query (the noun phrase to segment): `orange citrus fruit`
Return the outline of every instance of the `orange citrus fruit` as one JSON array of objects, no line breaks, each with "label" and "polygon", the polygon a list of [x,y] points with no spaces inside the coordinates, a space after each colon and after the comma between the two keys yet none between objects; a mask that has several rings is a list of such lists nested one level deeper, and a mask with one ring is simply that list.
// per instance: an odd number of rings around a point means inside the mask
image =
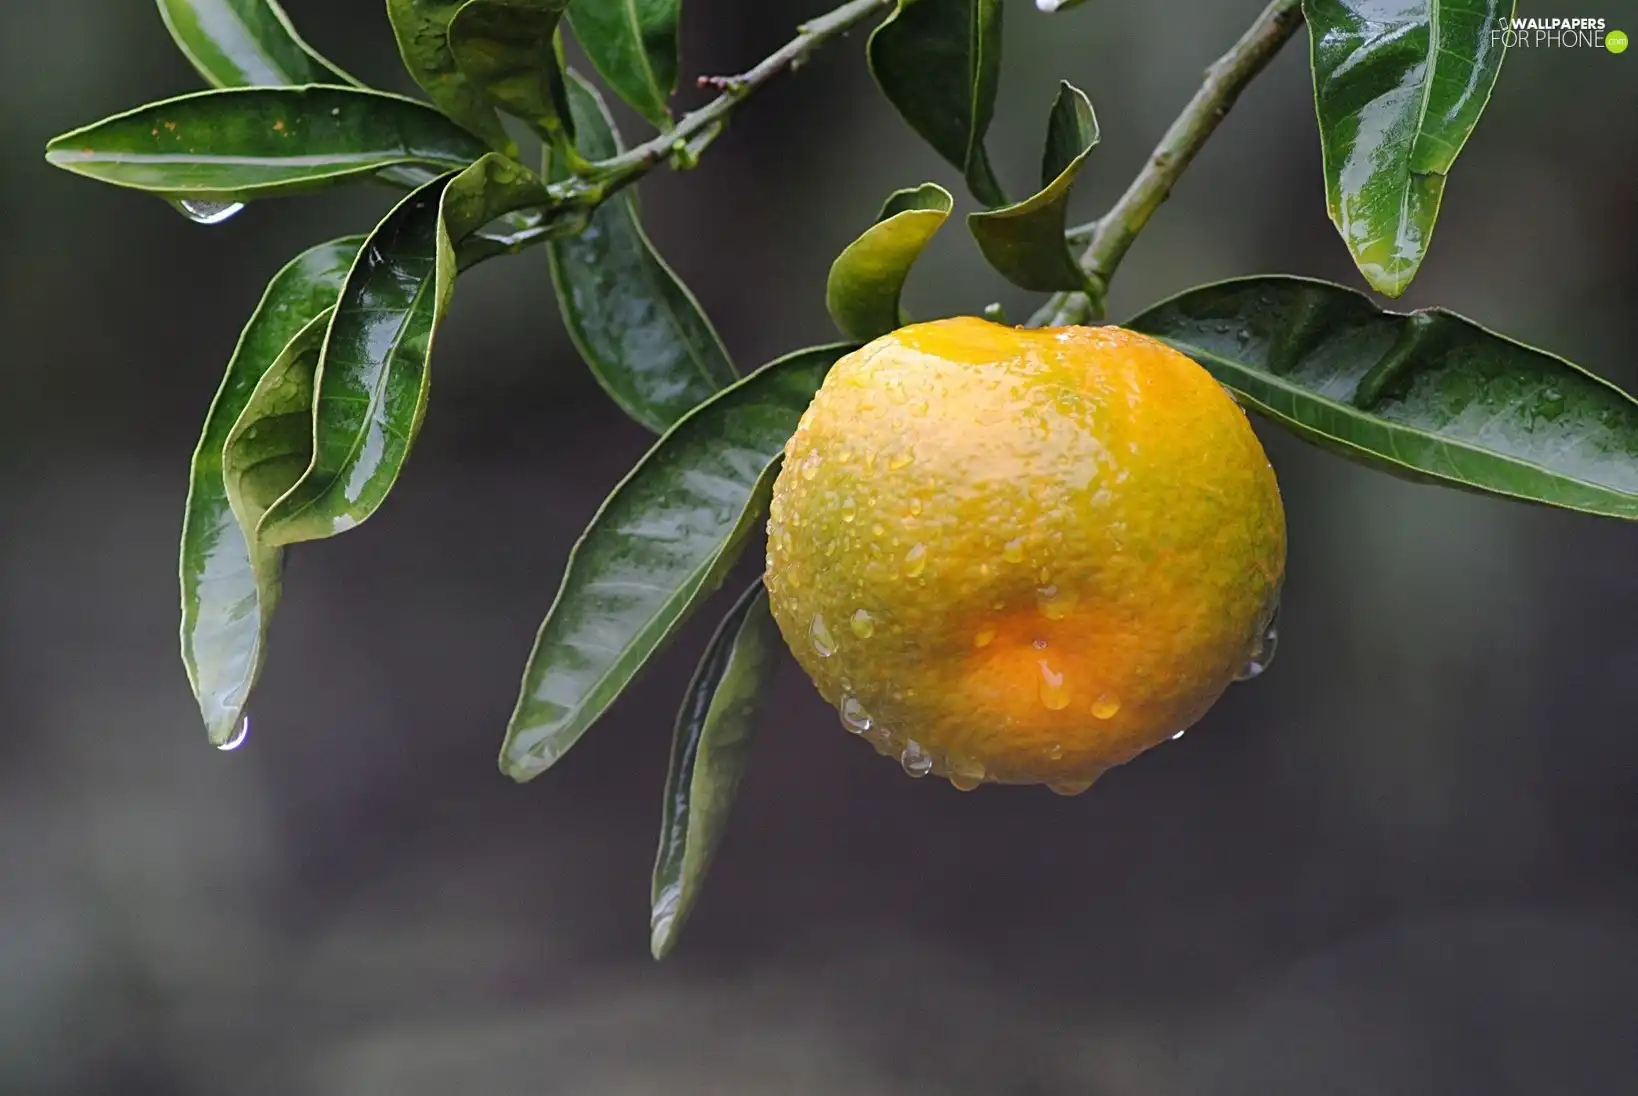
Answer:
[{"label": "orange citrus fruit", "polygon": [[1101,773],[1196,723],[1261,648],[1276,609],[1285,565],[1285,522],[1275,475],[1243,412],[1204,369],[1159,341],[1112,326],[1019,330],[965,317],[908,326],[838,361],[789,441],[773,494],[765,578],[773,614],[794,655],[847,725],[916,775],[936,772],[963,789],[985,782],[1045,783],[1062,792],[1084,791]]}]

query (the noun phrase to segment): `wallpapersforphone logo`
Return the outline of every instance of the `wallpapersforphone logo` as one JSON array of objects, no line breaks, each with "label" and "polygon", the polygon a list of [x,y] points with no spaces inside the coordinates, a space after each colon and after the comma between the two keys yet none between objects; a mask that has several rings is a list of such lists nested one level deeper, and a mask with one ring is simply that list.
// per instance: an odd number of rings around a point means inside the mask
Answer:
[{"label": "wallpapersforphone logo", "polygon": [[1606,19],[1599,17],[1508,17],[1491,30],[1492,44],[1512,48],[1556,48],[1603,49],[1613,54],[1623,53],[1629,44],[1626,32],[1608,27]]}]

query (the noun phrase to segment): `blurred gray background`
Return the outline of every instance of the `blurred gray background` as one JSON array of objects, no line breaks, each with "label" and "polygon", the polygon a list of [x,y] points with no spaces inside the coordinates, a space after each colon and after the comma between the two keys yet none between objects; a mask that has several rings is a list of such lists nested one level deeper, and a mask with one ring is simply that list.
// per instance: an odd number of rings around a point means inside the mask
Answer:
[{"label": "blurred gray background", "polygon": [[[433,404],[415,457],[389,505],[361,531],[295,552],[248,744],[232,755],[207,748],[176,652],[175,545],[195,434],[241,323],[283,258],[312,242],[367,226],[393,196],[370,188],[255,207],[221,228],[198,228],[159,203],[50,171],[40,149],[53,133],[198,84],[143,0],[11,4],[0,18],[4,365],[0,379],[0,1092],[123,1096],[940,1093],[1137,1095],[1631,1093],[1638,1066],[1638,538],[1633,527],[1399,483],[1265,432],[1292,519],[1282,658],[1258,684],[1233,690],[1195,734],[1110,775],[1084,798],[913,782],[844,734],[794,666],[783,673],[752,772],[704,900],[672,962],[647,958],[647,889],[674,704],[711,622],[703,617],[564,764],[526,788],[500,777],[493,760],[526,653],[576,532],[649,440],[599,393],[565,339],[540,253],[492,263],[463,279],[436,356]],[[1631,327],[1638,290],[1638,56],[1548,49],[1510,56],[1489,113],[1453,174],[1436,243],[1408,304],[1441,303],[1638,388]],[[693,175],[656,175],[643,189],[651,232],[703,300],[743,366],[830,336],[821,298],[826,267],[893,188],[954,174],[909,133],[869,84],[859,32],[753,101]],[[1282,269],[1360,284],[1325,214],[1302,38],[1247,95],[1128,259],[1114,295],[1116,317],[1195,282]],[[1076,201],[1087,216],[1115,197],[1210,62],[1260,9],[1262,0],[1103,0],[1054,19],[1013,0],[994,159],[1015,189],[1031,179],[1055,80],[1069,77],[1092,94],[1106,134]],[[684,43],[687,74],[737,72],[770,50],[825,1],[688,0]],[[288,2],[312,42],[364,78],[405,91],[380,2]],[[1034,303],[988,272],[955,223],[914,278],[910,303],[921,316]],[[1638,19],[1632,0],[1530,4],[1527,13]]]}]

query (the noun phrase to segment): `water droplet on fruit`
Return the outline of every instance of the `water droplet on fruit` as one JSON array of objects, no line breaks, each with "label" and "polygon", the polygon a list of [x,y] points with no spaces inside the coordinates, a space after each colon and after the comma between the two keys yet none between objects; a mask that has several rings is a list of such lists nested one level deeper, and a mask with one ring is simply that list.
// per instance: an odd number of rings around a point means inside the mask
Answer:
[{"label": "water droplet on fruit", "polygon": [[840,513],[841,520],[845,523],[851,523],[855,520],[857,511],[854,497],[850,496],[843,500]]},{"label": "water droplet on fruit", "polygon": [[800,474],[803,480],[812,481],[817,475],[822,459],[817,453],[810,453],[803,461],[800,466]]},{"label": "water droplet on fruit", "polygon": [[874,537],[882,537],[885,533],[885,527],[879,522],[872,524],[871,532]]},{"label": "water droplet on fruit", "polygon": [[1010,563],[1019,563],[1023,561],[1024,555],[1024,546],[1022,538],[1015,538],[1007,542],[1003,547],[1003,558]]},{"label": "water droplet on fruit", "polygon": [[1038,664],[1041,674],[1039,689],[1040,700],[1047,709],[1060,712],[1070,704],[1070,693],[1065,683],[1065,675],[1061,672],[1054,671],[1049,662],[1043,658]]},{"label": "water droplet on fruit", "polygon": [[1262,675],[1272,663],[1277,652],[1279,638],[1277,620],[1277,609],[1254,644],[1245,664],[1235,679],[1238,682],[1248,682]]},{"label": "water droplet on fruit", "polygon": [[1055,743],[1048,749],[1048,757],[1053,760],[1059,760],[1065,755],[1065,748],[1062,743]]},{"label": "water droplet on fruit", "polygon": [[874,620],[871,614],[866,610],[862,608],[854,613],[850,621],[850,627],[854,634],[862,639],[869,639],[874,634]]},{"label": "water droplet on fruit", "polygon": [[1038,607],[1042,615],[1051,620],[1063,620],[1075,605],[1073,596],[1051,584],[1040,587],[1037,591]]},{"label": "water droplet on fruit", "polygon": [[914,778],[925,777],[933,769],[933,757],[918,743],[912,739],[907,741],[900,758],[902,766],[906,774]]},{"label": "water droplet on fruit", "polygon": [[983,783],[987,775],[985,768],[981,762],[969,757],[956,757],[951,759],[948,780],[959,791],[968,792],[974,790]]},{"label": "water droplet on fruit", "polygon": [[822,615],[815,614],[810,625],[810,641],[815,652],[822,658],[829,658],[834,654],[836,647],[834,639]]},{"label": "water droplet on fruit", "polygon": [[918,543],[909,550],[905,557],[905,573],[910,577],[917,577],[925,571],[927,550],[924,544]]},{"label": "water droplet on fruit", "polygon": [[184,199],[171,203],[187,219],[201,225],[216,225],[226,222],[245,208],[244,203]]},{"label": "water droplet on fruit", "polygon": [[845,694],[838,709],[844,727],[852,734],[863,735],[871,731],[873,724],[872,720],[857,697]]},{"label": "water droplet on fruit", "polygon": [[1107,720],[1112,718],[1120,711],[1121,705],[1120,701],[1104,694],[1096,699],[1091,708],[1091,712],[1096,719]]},{"label": "water droplet on fruit", "polygon": [[985,648],[992,643],[996,636],[996,628],[987,626],[983,628],[975,634],[973,641],[975,648]]},{"label": "water droplet on fruit", "polygon": [[1186,733],[1186,729],[1184,730],[1180,730],[1171,736],[1171,740],[1175,741],[1183,739]]},{"label": "water droplet on fruit", "polygon": [[888,466],[889,470],[896,471],[901,470],[910,465],[913,461],[913,456],[907,449],[893,455],[888,462]]},{"label": "water droplet on fruit", "polygon": [[244,715],[230,736],[216,747],[220,751],[229,752],[237,750],[245,744],[250,730],[250,719],[248,715]]},{"label": "water droplet on fruit", "polygon": [[1049,783],[1048,788],[1057,795],[1069,797],[1077,796],[1088,790],[1094,782],[1093,780],[1062,780]]}]

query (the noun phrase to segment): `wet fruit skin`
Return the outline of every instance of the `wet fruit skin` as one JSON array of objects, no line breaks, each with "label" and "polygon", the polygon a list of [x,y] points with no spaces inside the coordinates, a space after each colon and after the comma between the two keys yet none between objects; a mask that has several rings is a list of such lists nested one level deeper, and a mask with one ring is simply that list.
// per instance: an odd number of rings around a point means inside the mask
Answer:
[{"label": "wet fruit skin", "polygon": [[1285,565],[1285,518],[1273,470],[1241,410],[1204,369],[1156,340],[1112,327],[1024,330],[964,317],[905,327],[838,362],[789,441],[773,494],[765,578],[775,619],[796,658],[848,726],[917,775],[930,770],[967,789],[981,782],[1045,783],[1068,793],[1199,720],[1241,669],[1276,608]]}]

